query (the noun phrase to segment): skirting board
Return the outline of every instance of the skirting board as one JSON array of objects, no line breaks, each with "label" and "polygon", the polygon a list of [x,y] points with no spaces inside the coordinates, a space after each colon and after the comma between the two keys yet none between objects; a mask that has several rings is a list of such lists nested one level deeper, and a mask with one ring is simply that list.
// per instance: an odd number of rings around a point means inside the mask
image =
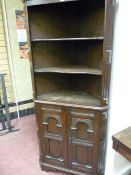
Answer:
[{"label": "skirting board", "polygon": [[[34,114],[34,108],[32,107],[27,108],[29,107],[26,108],[25,106],[25,109],[20,109],[19,112],[19,116],[22,117],[27,116],[33,114]],[[26,100],[24,101],[18,102],[19,107],[23,105],[29,104],[34,102],[33,101],[31,98],[30,100]],[[9,113],[10,114],[10,118],[13,119],[17,118],[18,117],[17,112],[18,111],[14,111]],[[16,106],[16,104],[14,103],[10,103],[9,105],[8,103],[9,109]],[[1,121],[1,116],[0,118],[0,123]],[[4,105],[1,107],[4,108]],[[6,114],[2,114],[0,115],[4,115]],[[5,116],[5,120],[6,122],[6,118]]]}]

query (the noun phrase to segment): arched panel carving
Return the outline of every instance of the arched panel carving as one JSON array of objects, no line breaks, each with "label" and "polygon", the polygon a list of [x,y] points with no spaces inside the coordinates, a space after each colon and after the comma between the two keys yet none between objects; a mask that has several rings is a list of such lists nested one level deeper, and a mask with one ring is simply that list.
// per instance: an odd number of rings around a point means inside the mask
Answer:
[{"label": "arched panel carving", "polygon": [[93,124],[92,120],[88,119],[76,118],[72,118],[71,130],[77,130],[77,125],[80,123],[85,123],[87,126],[87,132],[89,132],[93,133],[93,126],[92,122]]},{"label": "arched panel carving", "polygon": [[55,115],[57,114],[53,115],[50,114],[46,115],[45,115],[43,119],[43,123],[44,125],[48,125],[48,120],[51,118],[53,118],[57,120],[57,127],[61,128],[62,126],[61,118],[60,115]]}]

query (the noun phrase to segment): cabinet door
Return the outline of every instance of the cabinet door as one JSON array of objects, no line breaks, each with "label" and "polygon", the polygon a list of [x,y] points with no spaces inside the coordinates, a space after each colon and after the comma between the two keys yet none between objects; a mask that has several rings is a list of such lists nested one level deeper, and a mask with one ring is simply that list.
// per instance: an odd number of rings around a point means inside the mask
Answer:
[{"label": "cabinet door", "polygon": [[61,108],[57,109],[53,108],[46,108],[41,106],[39,107],[37,107],[37,119],[40,142],[41,158],[42,163],[54,165],[62,167],[66,167],[67,165],[67,150],[66,131],[66,119],[64,110],[61,110]]},{"label": "cabinet door", "polygon": [[94,114],[91,112],[78,112],[70,111],[68,115],[68,153],[70,168],[80,172],[87,173],[92,173],[93,165],[93,124]]}]

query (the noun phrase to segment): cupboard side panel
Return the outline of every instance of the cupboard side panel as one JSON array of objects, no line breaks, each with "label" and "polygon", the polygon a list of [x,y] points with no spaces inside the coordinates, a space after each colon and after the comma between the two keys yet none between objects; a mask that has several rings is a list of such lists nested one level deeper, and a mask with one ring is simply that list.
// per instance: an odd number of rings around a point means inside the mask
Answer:
[{"label": "cupboard side panel", "polygon": [[36,98],[36,91],[35,86],[34,73],[33,58],[32,53],[31,49],[32,51],[31,47],[31,43],[30,40],[31,42],[30,32],[31,28],[30,30],[29,14],[28,8],[29,7],[25,6],[25,12],[27,23],[27,37],[28,41],[29,51],[28,56],[29,54],[30,68],[31,73],[32,85],[33,93],[33,97]]},{"label": "cupboard side panel", "polygon": [[111,74],[111,70],[112,54],[112,48],[113,38],[114,22],[114,18],[115,4],[115,0],[108,0],[106,1],[105,18],[104,36],[105,40],[104,38],[103,56],[103,68],[102,85],[102,105],[108,105],[109,97],[110,78]]}]

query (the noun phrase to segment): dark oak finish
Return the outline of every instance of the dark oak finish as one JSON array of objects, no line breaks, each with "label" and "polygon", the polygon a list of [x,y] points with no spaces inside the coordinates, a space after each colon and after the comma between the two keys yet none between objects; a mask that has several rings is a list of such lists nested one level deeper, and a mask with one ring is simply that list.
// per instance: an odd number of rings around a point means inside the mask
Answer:
[{"label": "dark oak finish", "polygon": [[[64,110],[60,109],[50,109],[42,108],[41,109],[39,105],[38,108],[40,109],[36,109],[38,110],[38,114],[37,121],[39,128],[39,133],[43,135],[40,136],[41,150],[41,159],[43,162],[57,166],[63,167],[67,167],[67,149],[66,130],[66,116]],[[43,134],[44,132],[44,136]]]},{"label": "dark oak finish", "polygon": [[128,128],[127,128],[124,130],[114,135],[113,134],[112,140],[113,138],[113,148],[124,157],[131,162],[131,127],[130,127]]},{"label": "dark oak finish", "polygon": [[36,108],[36,115],[40,152],[40,161],[41,169],[47,171],[61,171],[69,174],[80,175],[104,175],[105,153],[105,143],[107,119],[110,76],[111,68],[112,45],[113,35],[113,20],[115,0],[49,0],[32,0],[30,1],[25,1],[28,14],[29,30],[30,35],[29,36],[31,48],[30,63],[31,61],[32,78]]},{"label": "dark oak finish", "polygon": [[[40,149],[41,157],[40,155],[41,167],[44,170],[46,170],[45,167],[49,170],[56,170],[66,172],[73,174],[84,174],[82,175],[89,174],[103,174],[104,162],[104,155],[103,150],[105,146],[106,112],[106,110],[99,111],[99,110],[94,111],[90,109],[76,108],[71,107],[69,108],[57,105],[50,105],[44,104],[37,102],[36,107],[37,117],[38,133],[40,144]],[[97,162],[99,159],[99,165]],[[100,152],[96,150],[100,150]]]}]

